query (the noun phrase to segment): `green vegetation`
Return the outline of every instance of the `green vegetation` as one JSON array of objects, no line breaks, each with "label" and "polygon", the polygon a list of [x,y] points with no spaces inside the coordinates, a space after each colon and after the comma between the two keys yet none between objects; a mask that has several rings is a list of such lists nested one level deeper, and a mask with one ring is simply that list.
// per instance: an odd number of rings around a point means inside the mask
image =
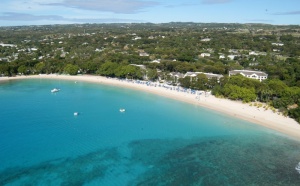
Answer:
[{"label": "green vegetation", "polygon": [[[244,102],[258,101],[266,104],[263,109],[272,109],[294,118],[300,123],[300,108],[298,107],[300,98],[300,40],[299,36],[300,26],[294,25],[283,26],[259,24],[224,24],[202,23],[174,23],[161,24],[98,24],[27,26],[23,27],[0,27],[0,76],[14,76],[20,74],[27,75],[45,73],[65,73],[73,75],[79,74],[93,74],[111,77],[134,79],[144,79],[154,81],[158,80],[188,88],[199,90],[211,90],[214,95]],[[261,82],[240,76],[227,77],[228,71],[236,69],[260,70],[268,73],[268,79]],[[202,74],[192,77],[179,78],[170,76],[171,72],[181,73],[192,72],[204,72],[224,75],[222,79],[210,78]]]},{"label": "green vegetation", "polygon": [[[269,104],[269,106],[264,106],[265,109],[271,108],[275,113],[275,108],[284,114],[284,115],[288,115],[294,118],[300,123],[300,116],[298,112],[300,111],[298,106],[300,103],[300,87],[289,87],[279,80],[266,80],[262,82],[244,77],[240,75],[233,76],[222,86],[215,86],[212,90],[213,95],[221,95],[230,99],[235,100],[241,100],[244,102],[257,101],[262,102]],[[259,108],[263,106],[261,103],[254,103],[249,105],[254,106]]]},{"label": "green vegetation", "polygon": [[77,75],[78,71],[79,71],[79,67],[77,65],[67,64],[64,69],[64,72],[71,75]]}]

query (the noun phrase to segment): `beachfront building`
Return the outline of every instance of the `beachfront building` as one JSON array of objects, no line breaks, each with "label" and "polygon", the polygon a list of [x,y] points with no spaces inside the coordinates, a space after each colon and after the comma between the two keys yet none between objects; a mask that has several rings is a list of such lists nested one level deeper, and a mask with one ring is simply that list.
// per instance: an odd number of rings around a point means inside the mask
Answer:
[{"label": "beachfront building", "polygon": [[177,72],[172,72],[167,75],[174,81],[172,82],[178,83],[178,79],[185,77],[184,76],[184,74]]},{"label": "beachfront building", "polygon": [[200,72],[187,72],[183,77],[183,78],[188,77],[195,77],[200,74],[204,74],[208,79],[216,78],[219,82],[219,79],[223,77],[223,75],[219,74],[208,73]]},{"label": "beachfront building", "polygon": [[229,71],[229,76],[234,75],[240,74],[244,76],[245,77],[259,80],[260,81],[267,79],[268,76],[269,75],[264,72],[260,71],[243,70],[231,70],[233,71]]}]

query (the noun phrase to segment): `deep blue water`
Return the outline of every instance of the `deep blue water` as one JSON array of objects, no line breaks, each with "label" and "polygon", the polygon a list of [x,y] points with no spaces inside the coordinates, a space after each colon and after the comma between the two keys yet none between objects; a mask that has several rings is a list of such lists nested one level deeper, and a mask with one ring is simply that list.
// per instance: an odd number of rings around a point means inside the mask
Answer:
[{"label": "deep blue water", "polygon": [[[263,127],[196,106],[161,97],[147,93],[128,89],[89,83],[58,80],[42,80],[37,79],[0,82],[0,185],[154,185],[300,185],[300,175],[295,169],[296,164],[300,161],[300,142],[292,140],[281,134]],[[56,94],[49,91],[54,88],[61,88]],[[125,108],[126,112],[120,113],[119,108]],[[78,112],[79,116],[74,116],[73,112]]]}]

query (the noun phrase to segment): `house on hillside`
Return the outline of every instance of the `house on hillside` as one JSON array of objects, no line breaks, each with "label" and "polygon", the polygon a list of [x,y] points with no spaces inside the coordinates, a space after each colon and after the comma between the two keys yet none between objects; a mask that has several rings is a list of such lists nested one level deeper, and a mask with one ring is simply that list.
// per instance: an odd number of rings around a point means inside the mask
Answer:
[{"label": "house on hillside", "polygon": [[133,40],[138,40],[143,39],[141,37],[137,36],[132,39]]},{"label": "house on hillside", "polygon": [[254,51],[250,51],[249,54],[250,55],[257,55],[255,56],[260,55],[258,53]]},{"label": "house on hillside", "polygon": [[226,58],[224,54],[220,54],[219,57],[219,59],[225,59]]},{"label": "house on hillside", "polygon": [[210,57],[212,55],[209,53],[202,53],[201,52],[200,57],[204,58],[205,57]]},{"label": "house on hillside", "polygon": [[9,62],[11,61],[7,58],[0,58],[0,61],[3,62]]},{"label": "house on hillside", "polygon": [[17,45],[12,44],[8,44],[0,43],[0,46],[5,47],[17,47]]},{"label": "house on hillside", "polygon": [[260,71],[243,70],[231,70],[233,71],[229,71],[229,76],[234,75],[240,74],[244,76],[245,77],[253,79],[256,79],[260,81],[267,79],[268,76],[269,75],[264,72]]},{"label": "house on hillside", "polygon": [[273,46],[284,46],[284,44],[282,43],[272,43]]},{"label": "house on hillside", "polygon": [[257,62],[252,62],[254,63],[249,63],[249,66],[256,66],[260,64]]},{"label": "house on hillside", "polygon": [[233,60],[237,58],[239,56],[237,55],[229,55],[226,57],[230,60]]},{"label": "house on hillside", "polygon": [[266,52],[262,52],[251,51],[250,50],[249,55],[259,56],[258,55],[266,56],[268,54]]},{"label": "house on hillside", "polygon": [[232,53],[238,54],[239,53],[238,49],[229,49],[230,50],[227,52]]},{"label": "house on hillside", "polygon": [[160,63],[161,59],[156,59],[152,61],[150,62],[152,63]]},{"label": "house on hillside", "polygon": [[210,38],[205,38],[200,40],[203,42],[207,42],[211,40]]},{"label": "house on hillside", "polygon": [[149,54],[145,52],[141,52],[140,51],[139,56],[144,57],[150,56],[149,55]]}]

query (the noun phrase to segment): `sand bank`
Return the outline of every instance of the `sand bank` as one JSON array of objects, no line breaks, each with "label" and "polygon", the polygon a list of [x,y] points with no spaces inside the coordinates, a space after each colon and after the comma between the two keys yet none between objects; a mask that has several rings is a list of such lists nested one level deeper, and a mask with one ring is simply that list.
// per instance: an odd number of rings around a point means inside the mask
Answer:
[{"label": "sand bank", "polygon": [[31,78],[59,79],[65,80],[80,81],[85,81],[95,83],[107,84],[107,85],[123,87],[144,91],[162,96],[197,105],[217,111],[222,113],[258,124],[274,130],[279,132],[285,134],[293,139],[300,140],[300,125],[294,120],[290,118],[282,116],[277,113],[273,113],[273,111],[262,108],[258,108],[254,106],[250,106],[237,101],[233,101],[225,99],[217,98],[211,95],[206,95],[204,94],[198,95],[180,91],[164,87],[154,86],[150,86],[146,84],[141,84],[130,81],[121,80],[97,76],[84,75],[82,76],[54,75],[37,75],[35,76],[28,76],[8,77],[1,77],[0,80],[28,79]]}]

